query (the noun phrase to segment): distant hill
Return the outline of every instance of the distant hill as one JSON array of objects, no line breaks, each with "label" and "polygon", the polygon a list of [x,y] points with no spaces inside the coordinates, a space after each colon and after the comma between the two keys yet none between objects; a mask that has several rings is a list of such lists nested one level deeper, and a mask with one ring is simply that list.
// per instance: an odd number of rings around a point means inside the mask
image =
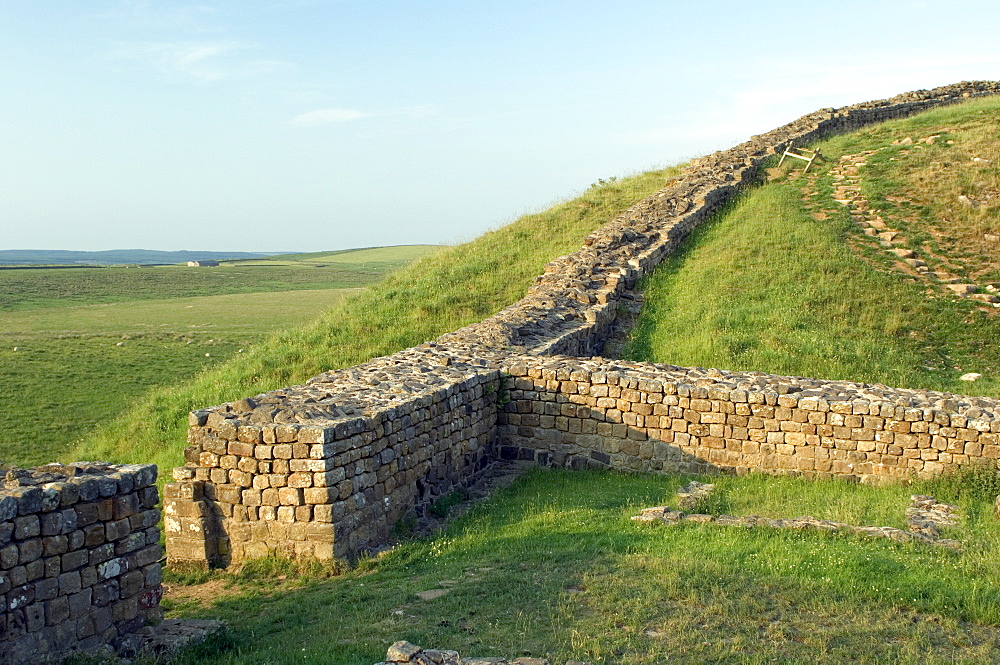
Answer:
[{"label": "distant hill", "polygon": [[169,264],[200,260],[250,259],[271,256],[278,253],[224,252],[200,251],[166,251],[135,249],[117,249],[100,251],[34,250],[0,250],[0,265],[106,265],[129,264]]}]

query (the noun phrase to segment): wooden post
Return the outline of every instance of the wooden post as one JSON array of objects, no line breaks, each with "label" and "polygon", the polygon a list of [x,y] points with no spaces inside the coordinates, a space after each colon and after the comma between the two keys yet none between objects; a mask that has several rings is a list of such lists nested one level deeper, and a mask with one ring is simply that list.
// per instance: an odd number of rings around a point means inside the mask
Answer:
[{"label": "wooden post", "polygon": [[[814,162],[818,159],[822,159],[821,153],[817,150],[799,149],[797,153],[794,148],[794,142],[790,142],[788,146],[783,153],[778,165],[780,167],[786,157],[791,157],[808,162],[802,174],[807,172]],[[810,154],[799,154],[801,153],[812,153]]]}]

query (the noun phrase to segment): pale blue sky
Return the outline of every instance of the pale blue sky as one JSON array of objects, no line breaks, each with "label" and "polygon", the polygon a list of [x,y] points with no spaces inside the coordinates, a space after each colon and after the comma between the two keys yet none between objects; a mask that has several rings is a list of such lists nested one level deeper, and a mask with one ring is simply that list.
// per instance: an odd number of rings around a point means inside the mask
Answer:
[{"label": "pale blue sky", "polygon": [[798,2],[515,0],[494,3],[451,0],[328,0],[165,2],[94,0],[0,0],[0,249],[110,249],[115,248],[312,251],[387,244],[459,242],[580,191],[598,179],[672,163],[723,148],[821,107],[842,105],[968,79],[1000,79],[1000,7],[990,0]]}]

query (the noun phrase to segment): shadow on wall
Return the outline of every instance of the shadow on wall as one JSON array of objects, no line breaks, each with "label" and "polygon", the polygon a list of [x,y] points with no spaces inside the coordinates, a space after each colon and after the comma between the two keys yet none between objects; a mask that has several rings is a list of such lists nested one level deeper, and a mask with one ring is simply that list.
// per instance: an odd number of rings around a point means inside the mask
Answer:
[{"label": "shadow on wall", "polygon": [[500,457],[568,468],[602,467],[630,471],[698,473],[721,472],[743,474],[753,471],[818,478],[838,477],[865,482],[903,480],[913,476],[930,476],[967,464],[995,464],[1000,457],[1000,424],[996,401],[970,397],[966,403],[946,394],[841,382],[618,361],[559,357],[544,359],[524,358],[507,366],[509,402],[498,417],[497,442]]}]

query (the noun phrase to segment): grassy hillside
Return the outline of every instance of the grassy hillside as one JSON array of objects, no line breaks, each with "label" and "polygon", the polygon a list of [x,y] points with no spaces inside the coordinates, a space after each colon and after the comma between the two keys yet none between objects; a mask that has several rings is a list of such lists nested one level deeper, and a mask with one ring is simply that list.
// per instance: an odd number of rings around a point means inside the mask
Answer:
[{"label": "grassy hillside", "polygon": [[[537,470],[430,538],[408,542],[333,579],[299,578],[287,562],[259,562],[237,577],[219,576],[198,592],[167,594],[171,614],[222,617],[233,626],[228,638],[184,655],[179,663],[337,663],[369,665],[398,638],[478,656],[530,656],[616,665],[818,663],[997,663],[1000,649],[996,628],[1000,623],[1000,523],[993,518],[993,499],[1000,491],[996,475],[981,471],[904,486],[881,487],[753,476],[713,478],[720,492],[700,508],[716,514],[792,517],[804,514],[856,524],[902,526],[910,493],[929,493],[960,506],[962,518],[943,535],[963,541],[963,552],[818,532],[731,528],[690,523],[674,527],[641,527],[627,520],[642,507],[673,504],[673,494],[688,477]],[[646,283],[648,304],[632,347],[634,355],[677,363],[878,381],[892,384],[995,392],[996,338],[993,308],[949,297],[877,254],[883,249],[860,236],[846,210],[832,200],[832,178],[823,172],[814,179],[778,179],[746,196],[705,228]],[[546,258],[575,248],[600,203],[586,200],[604,190],[593,190],[545,216],[535,216],[412,266],[308,328],[274,338],[253,354],[202,374],[195,384],[154,394],[102,437],[88,442],[92,456],[142,459],[158,441],[173,447],[158,459],[172,461],[184,435],[177,415],[190,406],[212,404],[410,344],[482,317],[520,295]],[[871,142],[951,122],[958,137],[963,113],[993,113],[998,107],[979,102],[832,140],[821,147],[832,161]],[[892,203],[894,167],[887,154],[885,178],[869,182],[870,197]],[[976,384],[959,383],[958,374],[975,369],[987,376]],[[432,600],[420,600],[419,591],[444,590]]]},{"label": "grassy hillside", "polygon": [[1000,129],[998,123],[1000,103],[987,97],[952,109],[942,109],[920,115],[907,122],[891,123],[854,135],[841,137],[827,142],[828,150],[835,154],[872,151],[861,174],[862,191],[875,209],[900,230],[909,246],[933,267],[941,266],[965,280],[981,284],[1000,281]]},{"label": "grassy hillside", "polygon": [[181,463],[189,411],[303,381],[325,370],[352,365],[412,346],[486,317],[522,297],[533,279],[549,260],[581,247],[582,239],[643,197],[659,189],[676,168],[640,174],[592,187],[579,197],[560,204],[544,212],[523,217],[472,242],[440,251],[395,273],[363,293],[344,300],[310,325],[281,333],[229,361],[176,386],[150,392],[125,415],[103,426],[69,457],[129,462],[156,462],[165,471]]},{"label": "grassy hillside", "polygon": [[[1000,393],[1000,327],[989,306],[945,295],[945,290],[898,269],[877,240],[861,235],[844,207],[832,200],[832,180],[822,172],[815,180],[779,177],[777,181],[754,190],[710,224],[702,228],[685,248],[663,264],[645,283],[646,303],[627,353],[633,359],[824,378],[877,382],[895,386],[992,395]],[[1000,100],[989,99],[951,108],[941,109],[819,144],[828,168],[842,156],[889,145],[907,136],[923,137],[947,124],[956,143],[926,146],[939,157],[924,159],[925,167],[941,169],[940,155],[948,150],[967,150],[965,132],[1000,123]],[[877,160],[883,167],[861,172],[873,200],[885,202],[922,176],[912,163],[893,158],[891,150]],[[985,377],[974,384],[958,380],[965,372],[979,372]],[[912,224],[938,222],[941,217],[913,215]],[[964,252],[955,235],[954,253]],[[994,130],[993,146],[1000,144]]]},{"label": "grassy hillside", "polygon": [[0,270],[0,303],[0,366],[0,413],[0,461],[33,466],[63,457],[80,438],[123,412],[133,401],[154,387],[174,384],[233,357],[275,331],[304,325],[334,304],[402,264],[440,249],[432,246],[408,246],[285,257],[258,265],[227,265],[217,268],[181,267]]}]

